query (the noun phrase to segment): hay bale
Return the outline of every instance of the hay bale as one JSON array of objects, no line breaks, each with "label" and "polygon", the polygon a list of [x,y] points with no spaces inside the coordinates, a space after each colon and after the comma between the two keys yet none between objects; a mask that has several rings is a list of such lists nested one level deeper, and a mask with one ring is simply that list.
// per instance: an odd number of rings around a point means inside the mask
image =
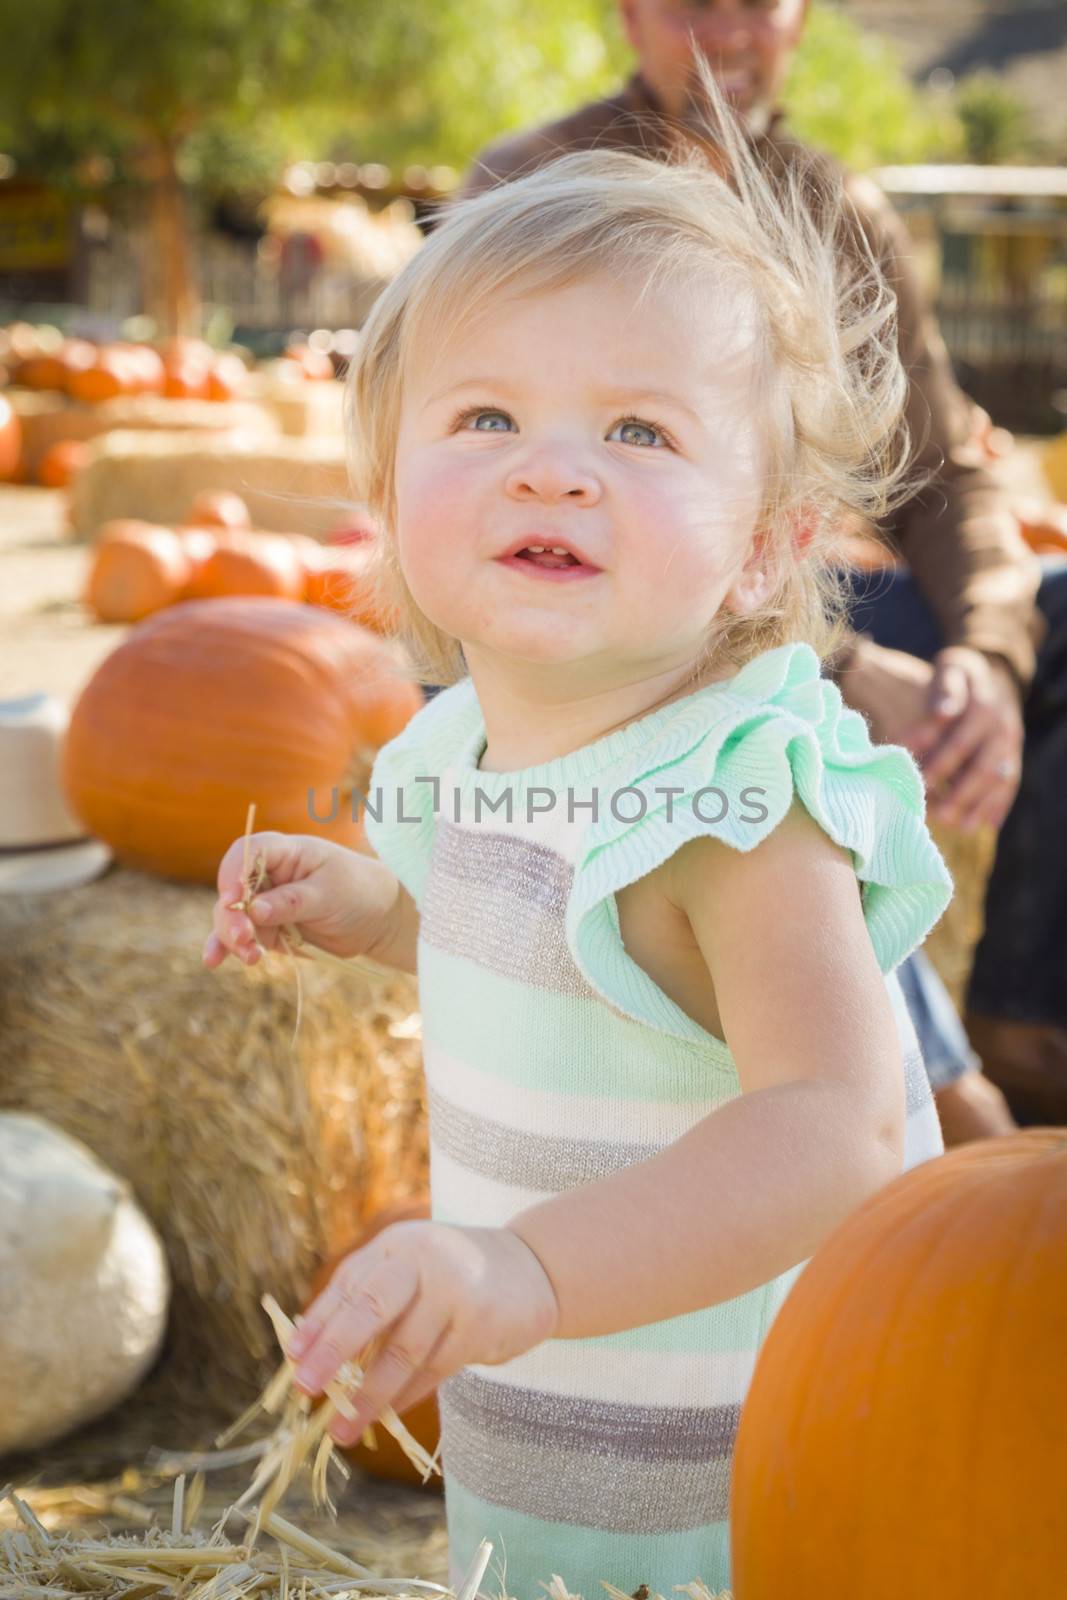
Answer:
[{"label": "hay bale", "polygon": [[7,392],[22,426],[23,458],[29,475],[36,476],[40,460],[53,444],[68,439],[88,441],[113,430],[157,430],[206,432],[215,435],[242,432],[260,437],[273,437],[281,427],[271,407],[253,402],[218,402],[172,399],[149,395],[120,397],[99,405],[80,405],[57,393],[14,389]]},{"label": "hay bale", "polygon": [[342,440],[269,439],[231,436],[219,441],[200,434],[118,431],[95,442],[91,458],[72,485],[72,522],[77,536],[91,540],[102,523],[118,518],[137,518],[166,525],[183,521],[194,496],[202,490],[232,490],[247,502],[255,527],[268,531],[324,533],[334,526],[349,500],[347,473]]},{"label": "hay bale", "polygon": [[415,980],[401,973],[380,982],[301,960],[302,1014],[296,1041],[296,962],[271,954],[250,970],[231,962],[212,974],[200,964],[215,893],[118,868],[90,885],[57,894],[0,898],[0,1108],[35,1111],[83,1142],[128,1183],[165,1243],[173,1281],[169,1360],[178,1374],[193,1372],[201,1388],[220,1387],[228,1408],[260,1386],[277,1349],[259,1300],[270,1291],[288,1312],[305,1302],[315,1267],[348,1244],[369,1215],[426,1187],[428,1146]]},{"label": "hay bale", "polygon": [[984,911],[986,888],[996,848],[996,830],[986,825],[970,833],[929,820],[931,834],[944,857],[955,886],[955,892],[945,913],[926,941],[925,949],[959,1011],[963,1009],[975,949],[984,929]]},{"label": "hay bale", "polygon": [[306,437],[339,436],[343,429],[343,387],[340,383],[327,381],[297,382],[284,381],[266,372],[257,372],[249,375],[244,392],[271,414],[282,434],[292,437]]}]

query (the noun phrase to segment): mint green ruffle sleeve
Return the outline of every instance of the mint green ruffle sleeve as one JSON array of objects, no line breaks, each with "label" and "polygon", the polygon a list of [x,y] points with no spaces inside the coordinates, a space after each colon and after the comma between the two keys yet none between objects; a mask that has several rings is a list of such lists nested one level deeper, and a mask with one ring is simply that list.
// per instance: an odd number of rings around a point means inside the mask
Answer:
[{"label": "mint green ruffle sleeve", "polygon": [[[832,840],[851,853],[860,884],[864,916],[881,971],[889,973],[922,942],[951,899],[952,880],[926,826],[924,786],[913,757],[900,746],[873,744],[864,717],[844,705],[838,686],[821,676],[818,657],[810,646],[799,641],[762,654],[729,679],[664,708],[611,786],[637,792],[619,799],[619,808],[641,820],[621,821],[605,806],[584,836],[567,911],[567,937],[576,960],[594,987],[631,1015],[674,1033],[703,1039],[703,1031],[628,957],[622,944],[614,896],[618,890],[650,872],[693,836],[712,835],[742,851],[751,850],[770,834],[787,813],[795,795]],[[729,806],[721,821],[702,820],[722,806],[709,796],[694,807],[691,797],[706,788],[721,791]],[[657,790],[670,786],[683,791],[669,799]]]},{"label": "mint green ruffle sleeve", "polygon": [[370,805],[364,814],[365,834],[376,854],[397,876],[418,906],[421,899],[431,857],[435,827],[433,779],[454,755],[457,744],[471,735],[480,723],[480,708],[470,679],[466,678],[433,696],[415,714],[400,733],[378,751],[367,788]]}]

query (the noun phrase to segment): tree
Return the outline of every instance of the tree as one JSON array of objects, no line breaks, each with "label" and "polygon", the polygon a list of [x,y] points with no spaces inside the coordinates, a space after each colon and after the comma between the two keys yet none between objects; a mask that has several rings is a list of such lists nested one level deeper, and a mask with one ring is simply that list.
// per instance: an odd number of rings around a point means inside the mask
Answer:
[{"label": "tree", "polygon": [[955,109],[962,127],[966,156],[970,161],[981,164],[994,164],[1029,154],[1033,141],[1026,106],[993,72],[975,72],[958,83],[955,95]]},{"label": "tree", "polygon": [[185,212],[183,168],[197,140],[229,131],[259,142],[277,137],[288,112],[311,103],[338,107],[373,83],[376,93],[386,88],[394,62],[375,48],[382,38],[370,0],[104,0],[7,0],[3,7],[3,49],[0,53],[0,101],[16,149],[50,149],[55,160],[106,147],[127,177],[141,182],[151,205],[153,248],[157,270],[156,304],[147,307],[169,332],[194,331],[199,318]]},{"label": "tree", "polygon": [[864,30],[832,4],[814,4],[793,66],[785,98],[791,125],[800,136],[823,148],[851,167],[860,170],[885,162],[903,163],[934,159],[954,152],[960,136],[953,115],[936,96],[917,90],[909,81],[892,46]]}]

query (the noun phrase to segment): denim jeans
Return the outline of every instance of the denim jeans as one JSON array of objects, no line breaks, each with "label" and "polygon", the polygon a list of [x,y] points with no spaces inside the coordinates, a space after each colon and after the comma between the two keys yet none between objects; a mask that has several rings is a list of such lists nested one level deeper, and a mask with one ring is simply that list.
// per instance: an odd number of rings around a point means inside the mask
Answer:
[{"label": "denim jeans", "polygon": [[[985,928],[975,954],[966,1000],[969,1010],[996,1018],[1067,1026],[1067,722],[1067,556],[1041,558],[1042,578],[1036,601],[1049,626],[1038,653],[1036,674],[1023,706],[1025,736],[1021,782],[1015,802],[999,833],[985,903]],[[942,635],[911,574],[902,568],[849,574],[854,596],[850,619],[854,628],[869,633],[877,643],[929,660],[942,645]]]},{"label": "denim jeans", "polygon": [[971,1047],[951,997],[928,957],[920,948],[901,963],[896,972],[921,1049],[924,1063],[932,1088],[935,1092],[971,1071],[981,1071],[980,1059]]}]

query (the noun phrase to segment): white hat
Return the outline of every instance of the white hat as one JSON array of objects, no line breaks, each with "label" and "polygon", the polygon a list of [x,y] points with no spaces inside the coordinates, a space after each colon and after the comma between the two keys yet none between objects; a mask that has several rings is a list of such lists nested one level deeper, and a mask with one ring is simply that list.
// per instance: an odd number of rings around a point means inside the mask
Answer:
[{"label": "white hat", "polygon": [[42,692],[0,703],[0,893],[37,893],[80,885],[100,875],[113,857],[107,845],[89,836],[64,805],[59,775],[59,755],[69,718],[67,707],[57,698]]}]

